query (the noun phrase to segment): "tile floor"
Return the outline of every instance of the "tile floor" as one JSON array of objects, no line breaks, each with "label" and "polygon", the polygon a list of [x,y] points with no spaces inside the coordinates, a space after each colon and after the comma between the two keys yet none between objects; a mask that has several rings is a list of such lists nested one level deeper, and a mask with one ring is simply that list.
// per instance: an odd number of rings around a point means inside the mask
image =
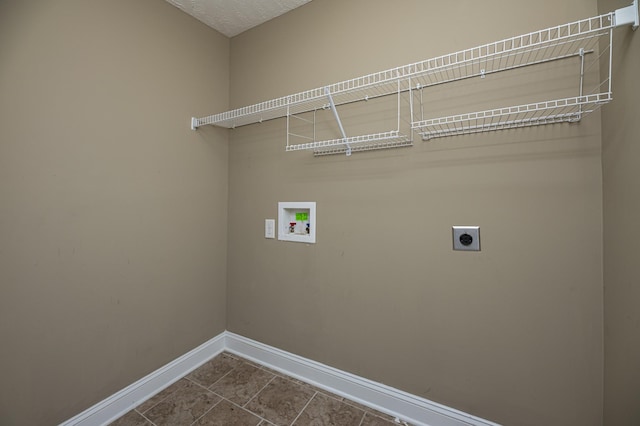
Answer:
[{"label": "tile floor", "polygon": [[310,425],[317,426],[329,425],[342,426],[397,426],[392,417],[312,386],[226,352],[219,355],[138,406],[111,424],[111,426],[153,426],[171,425],[266,426]]}]

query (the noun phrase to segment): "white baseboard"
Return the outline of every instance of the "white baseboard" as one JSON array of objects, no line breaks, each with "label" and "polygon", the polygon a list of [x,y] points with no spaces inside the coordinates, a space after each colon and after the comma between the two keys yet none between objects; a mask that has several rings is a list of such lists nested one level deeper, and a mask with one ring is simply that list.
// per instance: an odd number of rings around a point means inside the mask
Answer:
[{"label": "white baseboard", "polygon": [[64,422],[59,426],[92,426],[105,425],[120,417],[141,403],[178,380],[218,354],[224,351],[226,331],[215,337],[116,393],[74,417]]},{"label": "white baseboard", "polygon": [[351,400],[388,414],[413,425],[426,426],[499,426],[494,423],[402,391],[273,347],[230,332],[226,331],[83,412],[61,424],[60,426],[103,426],[116,419],[223,351],[227,351]]},{"label": "white baseboard", "polygon": [[413,425],[430,426],[498,426],[497,424],[402,391],[302,357],[255,341],[227,331],[226,336],[226,350],[250,360],[346,398],[391,415]]}]

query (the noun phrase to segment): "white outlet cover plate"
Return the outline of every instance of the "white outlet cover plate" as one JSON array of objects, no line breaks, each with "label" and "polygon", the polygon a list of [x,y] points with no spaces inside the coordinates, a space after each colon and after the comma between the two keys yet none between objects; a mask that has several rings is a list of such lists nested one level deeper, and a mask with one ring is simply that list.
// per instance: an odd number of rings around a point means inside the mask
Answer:
[{"label": "white outlet cover plate", "polygon": [[[452,226],[453,242],[453,250],[470,251],[480,251],[480,226]],[[471,237],[471,241],[470,244],[463,244],[460,238],[464,235],[467,235]]]},{"label": "white outlet cover plate", "polygon": [[275,237],[275,219],[265,219],[265,238],[274,239]]}]

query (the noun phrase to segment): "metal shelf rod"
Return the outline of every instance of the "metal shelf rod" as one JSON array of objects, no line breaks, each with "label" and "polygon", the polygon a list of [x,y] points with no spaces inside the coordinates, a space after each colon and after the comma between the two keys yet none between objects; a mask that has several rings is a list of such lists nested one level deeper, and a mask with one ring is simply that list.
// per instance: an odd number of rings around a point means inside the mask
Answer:
[{"label": "metal shelf rod", "polygon": [[346,141],[347,137],[345,132],[337,110],[331,93],[328,87],[325,87],[325,93],[329,101],[330,107],[333,114],[338,125],[344,141],[345,141],[346,153],[347,157],[351,155],[351,149],[350,145]]}]

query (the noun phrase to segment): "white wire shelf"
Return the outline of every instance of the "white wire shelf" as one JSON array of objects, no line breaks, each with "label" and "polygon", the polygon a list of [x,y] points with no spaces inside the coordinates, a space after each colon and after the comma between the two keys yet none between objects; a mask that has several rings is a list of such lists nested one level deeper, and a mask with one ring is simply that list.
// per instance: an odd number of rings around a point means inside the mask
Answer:
[{"label": "white wire shelf", "polygon": [[[578,43],[586,37],[592,39],[605,34],[604,30],[612,27],[613,13],[607,14],[522,35],[422,61],[348,80],[326,86],[334,98],[336,106],[396,92],[396,80],[410,78],[421,88],[476,76],[481,76],[514,68],[553,60],[576,54]],[[300,113],[329,107],[326,97],[325,86],[310,90],[209,116],[196,119],[195,127],[210,125],[232,128],[285,116],[290,113]]]},{"label": "white wire shelf", "polygon": [[311,90],[271,100],[229,111],[201,118],[195,118],[194,128],[206,125],[215,125],[220,127],[233,128],[283,117],[292,114],[296,114],[329,108],[326,91],[328,89],[334,99],[335,105],[339,106],[358,101],[364,101],[378,97],[396,93],[399,76],[394,70],[385,71]]},{"label": "white wire shelf", "polygon": [[420,134],[424,140],[440,137],[532,126],[555,123],[580,121],[584,115],[594,111],[602,105],[612,100],[610,92],[584,96],[547,101],[456,115],[419,121],[412,124],[412,128]]},{"label": "white wire shelf", "polygon": [[[326,121],[317,121],[317,110],[310,114],[304,112],[295,114],[291,113],[287,115],[287,138],[286,151],[307,150],[313,150],[316,156],[339,153],[344,153],[349,156],[354,152],[408,146],[413,143],[413,134],[410,124],[410,93],[408,80],[397,80],[392,83],[376,87],[385,91],[367,99],[371,102],[366,107],[369,113],[382,107],[385,112],[375,124],[367,121],[366,129],[372,133],[354,136],[348,136],[342,124],[342,120],[336,106],[336,102],[349,103],[344,97],[332,95],[328,87],[324,89],[328,105],[342,137],[338,138],[327,138],[327,135],[335,132],[334,126],[328,126]],[[390,102],[394,99],[384,96],[395,92],[396,98],[395,102]],[[351,120],[351,124],[358,126],[356,121]],[[395,110],[395,115],[391,115],[391,110]],[[393,92],[385,92],[393,88]],[[355,113],[352,107],[351,114]],[[350,119],[354,117],[347,115]]]},{"label": "white wire shelf", "polygon": [[369,150],[412,146],[413,142],[411,137],[406,135],[402,135],[396,130],[385,132],[344,138],[291,145],[286,146],[286,151],[313,150],[316,156],[335,154],[341,154],[351,152],[359,152]]},{"label": "white wire shelf", "polygon": [[[317,155],[387,148],[412,145],[412,137],[397,125],[399,130],[352,137],[346,136],[335,107],[410,91],[420,91],[433,86],[471,78],[483,78],[491,74],[574,57],[590,52],[602,51],[599,40],[609,37],[609,56],[613,28],[624,25],[638,26],[638,0],[634,0],[632,5],[609,13],[517,36],[356,78],[213,115],[191,119],[192,130],[205,125],[233,128],[287,116],[287,151],[310,149]],[[409,103],[408,133],[418,132],[426,139],[450,135],[578,120],[585,114],[611,100],[611,60],[610,56],[608,74],[589,95],[583,96],[582,79],[579,96],[552,100],[430,119],[416,113],[413,102]],[[316,142],[315,137],[309,142],[290,145],[289,118],[309,112],[332,109],[343,134],[342,138]]]},{"label": "white wire shelf", "polygon": [[318,149],[314,150],[314,156],[322,156],[338,154],[349,154],[349,152],[361,152],[375,150],[379,150],[396,148],[409,147],[413,146],[413,141],[409,139],[399,139],[395,140],[379,140],[360,145],[354,146],[350,149],[344,146],[336,146],[332,148],[324,149]]},{"label": "white wire shelf", "polygon": [[577,56],[581,50],[593,50],[598,43],[600,36],[608,35],[613,21],[613,13],[602,15],[510,38],[420,62],[409,66],[417,87],[428,87],[473,77],[484,77],[490,74]]}]

